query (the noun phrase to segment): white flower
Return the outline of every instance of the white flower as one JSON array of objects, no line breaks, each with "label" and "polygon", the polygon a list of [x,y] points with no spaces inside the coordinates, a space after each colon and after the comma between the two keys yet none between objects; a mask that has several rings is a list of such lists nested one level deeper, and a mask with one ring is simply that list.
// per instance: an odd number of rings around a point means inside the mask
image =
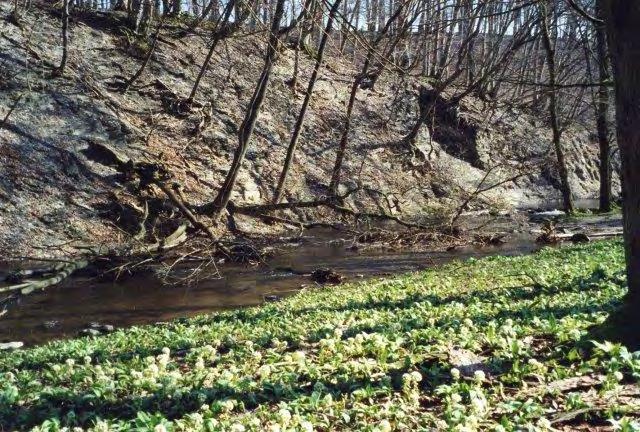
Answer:
[{"label": "white flower", "polygon": [[221,401],[222,406],[225,410],[229,412],[233,410],[235,406],[235,401],[230,399],[229,399],[222,402]]},{"label": "white flower", "polygon": [[413,381],[417,383],[422,381],[422,376],[419,371],[414,371],[410,374],[411,376]]},{"label": "white flower", "polygon": [[154,432],[167,432],[167,431],[166,427],[162,424],[159,424],[154,427]]},{"label": "white flower", "polygon": [[543,417],[544,418],[540,418],[537,423],[537,426],[543,430],[547,430],[551,429],[552,426],[550,421],[547,419]]},{"label": "white flower", "polygon": [[494,429],[494,432],[506,432],[506,429],[501,425],[496,425]]},{"label": "white flower", "polygon": [[478,414],[484,414],[487,410],[487,403],[486,399],[482,393],[477,391],[470,391],[471,400],[471,404],[474,411]]},{"label": "white flower", "polygon": [[485,381],[486,377],[484,371],[480,370],[476,370],[474,373],[474,377],[475,381],[479,383]]},{"label": "white flower", "polygon": [[385,419],[383,419],[378,425],[378,430],[381,432],[390,432],[392,429],[392,427],[389,421]]},{"label": "white flower", "polygon": [[451,397],[451,401],[456,404],[461,402],[462,401],[462,397],[457,393],[452,393],[450,397]]},{"label": "white flower", "polygon": [[271,373],[271,368],[270,366],[265,364],[265,365],[260,366],[257,371],[257,373],[259,376],[264,378],[265,377],[269,376]]},{"label": "white flower", "polygon": [[293,353],[292,357],[295,362],[300,363],[304,362],[305,358],[305,353],[301,351],[297,351]]},{"label": "white flower", "polygon": [[66,365],[67,365],[71,367],[74,366],[75,362],[75,360],[73,359],[68,359],[65,361]]},{"label": "white flower", "polygon": [[91,364],[92,360],[93,359],[89,356],[85,356],[83,359],[85,365],[87,365]]},{"label": "white flower", "polygon": [[311,422],[307,421],[302,421],[300,424],[300,428],[305,432],[313,432],[314,430],[314,428]]},{"label": "white flower", "polygon": [[94,430],[94,431],[99,432],[109,432],[110,429],[108,423],[102,420],[98,420],[95,425]]},{"label": "white flower", "polygon": [[7,382],[13,382],[15,379],[15,377],[13,373],[11,372],[7,372],[4,377]]},{"label": "white flower", "polygon": [[202,370],[205,368],[205,364],[203,359],[202,358],[198,358],[195,364],[195,369],[198,370]]},{"label": "white flower", "polygon": [[618,381],[622,381],[624,379],[624,375],[619,371],[615,371],[613,375],[614,375],[614,378]]},{"label": "white flower", "polygon": [[280,418],[282,423],[285,425],[289,423],[291,419],[291,414],[289,410],[283,408],[279,410],[278,414]]},{"label": "white flower", "polygon": [[211,407],[207,404],[203,404],[200,408],[201,411],[208,411],[210,408]]},{"label": "white flower", "polygon": [[531,358],[528,360],[528,364],[535,369],[541,369],[545,366],[543,364],[536,359],[535,358]]},{"label": "white flower", "polygon": [[460,377],[460,370],[456,368],[452,368],[450,372],[452,377],[454,380],[458,380]]},{"label": "white flower", "polygon": [[571,339],[575,340],[579,340],[580,339],[582,334],[580,330],[574,328],[569,331],[569,335]]},{"label": "white flower", "polygon": [[239,423],[235,423],[231,426],[230,431],[233,432],[243,432],[245,431],[245,427],[241,424]]},{"label": "white flower", "polygon": [[169,356],[171,351],[170,350],[168,347],[163,347],[161,351],[163,355]]},{"label": "white flower", "polygon": [[279,424],[272,424],[267,428],[268,432],[281,432],[281,428]]}]

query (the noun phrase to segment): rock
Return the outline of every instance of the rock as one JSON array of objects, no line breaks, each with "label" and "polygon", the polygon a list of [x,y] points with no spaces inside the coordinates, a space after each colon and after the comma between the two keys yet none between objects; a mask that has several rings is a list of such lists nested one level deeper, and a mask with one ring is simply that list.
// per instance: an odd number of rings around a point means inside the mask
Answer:
[{"label": "rock", "polygon": [[102,334],[99,330],[88,328],[89,329],[84,329],[79,332],[79,335],[82,336],[98,336]]},{"label": "rock", "polygon": [[264,297],[265,301],[270,302],[276,302],[281,300],[281,297],[280,297],[276,295],[267,295]]},{"label": "rock", "polygon": [[106,333],[110,333],[115,331],[115,326],[108,324],[103,324],[95,322],[91,322],[86,328],[81,331],[81,334],[90,335],[97,335]]},{"label": "rock", "polygon": [[0,343],[0,351],[3,350],[13,350],[21,348],[24,346],[24,343],[20,341],[14,341],[12,342]]},{"label": "rock", "polygon": [[567,213],[563,211],[559,210],[552,210],[550,211],[546,211],[538,212],[531,214],[529,218],[531,222],[543,222],[549,220],[556,220]]},{"label": "rock", "polygon": [[448,352],[449,361],[452,366],[458,369],[463,376],[468,377],[473,377],[476,371],[481,371],[488,375],[489,369],[486,358],[479,356],[468,350],[460,348],[450,348]]},{"label": "rock", "polygon": [[590,237],[586,234],[584,233],[576,233],[571,236],[570,240],[575,243],[587,243],[591,241]]},{"label": "rock", "polygon": [[321,268],[313,271],[310,276],[313,281],[320,284],[327,284],[325,283],[334,284],[339,284],[343,282],[344,277],[340,274],[331,269],[325,268]]},{"label": "rock", "polygon": [[42,327],[47,330],[54,329],[60,326],[61,323],[58,321],[54,320],[50,320],[42,323]]}]

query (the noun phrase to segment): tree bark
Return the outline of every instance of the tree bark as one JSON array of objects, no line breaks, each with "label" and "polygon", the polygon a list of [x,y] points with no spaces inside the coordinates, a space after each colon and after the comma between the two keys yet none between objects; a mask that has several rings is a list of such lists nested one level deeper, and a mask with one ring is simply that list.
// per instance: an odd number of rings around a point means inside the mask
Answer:
[{"label": "tree bark", "polygon": [[253,132],[256,120],[264,100],[269,83],[274,63],[277,57],[280,40],[280,24],[284,11],[284,4],[285,0],[277,0],[277,2],[271,26],[269,39],[267,47],[263,69],[246,112],[245,117],[238,133],[238,146],[234,154],[234,158],[231,167],[219,192],[214,202],[214,210],[213,214],[215,218],[219,218],[220,214],[224,211],[228,203],[248,147],[249,142]]},{"label": "tree bark", "polygon": [[[607,212],[611,210],[611,176],[610,147],[608,118],[609,96],[609,91],[605,83],[609,81],[609,61],[606,42],[606,31],[603,25],[596,23],[596,46],[598,58],[599,70],[599,80],[602,84],[599,86],[597,94],[598,99],[596,109],[597,130],[599,145],[599,166],[600,184],[599,205],[600,211]],[[603,0],[596,0],[597,15],[601,20],[604,16],[603,5]]]},{"label": "tree bark", "polygon": [[[338,187],[340,183],[342,167],[351,129],[351,120],[354,106],[358,90],[362,83],[369,73],[372,58],[378,46],[390,29],[392,24],[402,13],[407,3],[402,2],[398,7],[394,14],[390,16],[388,20],[375,39],[370,45],[360,73],[356,75],[352,84],[346,112],[346,117],[339,144],[329,186],[329,191],[334,197],[338,195]],[[388,44],[386,51],[382,53],[382,57],[388,57],[393,51],[401,36],[397,36],[393,41]],[[374,81],[382,71],[379,70],[373,79]]]},{"label": "tree bark", "polygon": [[557,82],[556,71],[555,51],[551,40],[548,21],[551,16],[547,9],[547,5],[543,2],[540,6],[541,12],[541,19],[542,41],[545,51],[549,77],[548,81],[549,87],[549,114],[552,131],[554,148],[558,165],[558,170],[561,182],[561,191],[563,199],[564,210],[568,213],[572,213],[574,209],[572,193],[568,177],[568,173],[564,151],[561,141],[561,133],[558,114],[557,90],[555,87]]},{"label": "tree bark", "polygon": [[219,17],[216,24],[216,28],[212,37],[211,45],[204,62],[201,67],[193,87],[187,100],[191,102],[193,101],[197,93],[201,81],[207,69],[219,41],[227,35],[224,29],[228,28],[230,17],[234,8],[235,0],[229,0],[224,11],[223,16]]},{"label": "tree bark", "polygon": [[164,20],[164,16],[160,22],[156,31],[153,38],[152,44],[143,62],[139,68],[133,76],[124,84],[122,92],[126,93],[133,84],[142,74],[146,68],[157,46],[158,39],[163,26]]},{"label": "tree bark", "polygon": [[64,0],[63,3],[62,30],[62,49],[63,49],[61,61],[59,66],[53,75],[60,76],[64,75],[68,57],[68,37],[69,15],[69,9],[71,0]]},{"label": "tree bark", "polygon": [[627,263],[627,280],[629,288],[622,313],[618,315],[622,325],[620,338],[634,348],[640,345],[640,164],[640,34],[637,27],[640,22],[640,0],[606,0],[606,25],[613,69],[615,78],[617,136],[622,162],[622,180],[625,247]]},{"label": "tree bark", "polygon": [[323,59],[325,48],[330,35],[335,17],[342,0],[335,0],[331,8],[318,50],[315,63],[302,106],[297,118],[287,152],[283,167],[274,195],[273,202],[277,204],[281,199],[284,187],[291,165],[298,141],[300,133],[302,129],[307,110]]}]

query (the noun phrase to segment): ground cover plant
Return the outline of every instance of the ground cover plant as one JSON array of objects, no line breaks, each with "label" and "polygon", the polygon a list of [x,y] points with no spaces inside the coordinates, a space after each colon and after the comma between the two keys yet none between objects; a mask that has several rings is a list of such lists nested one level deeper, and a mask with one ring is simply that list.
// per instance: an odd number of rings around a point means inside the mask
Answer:
[{"label": "ground cover plant", "polygon": [[108,336],[61,341],[0,356],[0,430],[73,430],[225,431],[434,430],[640,430],[640,355],[613,343],[590,341],[588,328],[603,321],[625,294],[623,246],[615,240],[559,249],[546,249],[534,255],[471,260],[413,274],[331,288],[311,290],[275,304],[119,331]]}]

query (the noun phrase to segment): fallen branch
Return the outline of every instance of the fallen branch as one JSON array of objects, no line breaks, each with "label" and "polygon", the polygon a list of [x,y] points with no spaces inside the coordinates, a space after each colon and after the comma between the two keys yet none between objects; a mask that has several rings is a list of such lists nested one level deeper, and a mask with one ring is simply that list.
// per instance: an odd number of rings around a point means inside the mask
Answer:
[{"label": "fallen branch", "polygon": [[15,284],[0,288],[0,293],[8,293],[18,291],[23,295],[28,294],[36,290],[43,290],[51,286],[61,282],[75,272],[88,266],[89,262],[86,258],[82,258],[72,262],[60,263],[51,268],[49,271],[42,271],[42,274],[48,274],[46,278],[38,280],[27,280],[21,283]]},{"label": "fallen branch", "polygon": [[136,163],[103,144],[93,141],[89,141],[89,151],[92,159],[106,165],[114,167],[120,172],[130,177],[139,177],[141,183],[141,187],[152,184],[158,187],[167,197],[181,212],[194,228],[206,234],[224,254],[228,252],[224,246],[218,241],[217,237],[210,227],[198,220],[189,207],[172,187],[167,184],[165,178],[168,176],[159,165],[147,163]]}]

